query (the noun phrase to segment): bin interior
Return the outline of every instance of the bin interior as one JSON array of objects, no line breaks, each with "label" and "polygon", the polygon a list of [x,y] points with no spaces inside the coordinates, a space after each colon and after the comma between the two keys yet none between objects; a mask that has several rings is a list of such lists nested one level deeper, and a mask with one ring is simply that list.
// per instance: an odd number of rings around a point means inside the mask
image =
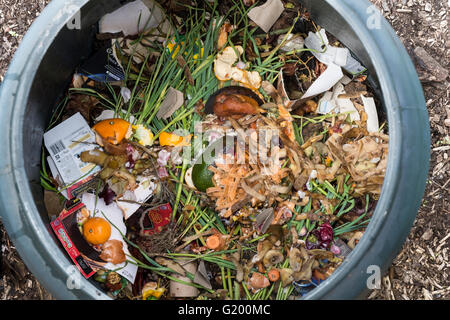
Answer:
[{"label": "bin interior", "polygon": [[[93,53],[93,46],[97,29],[96,23],[104,14],[111,12],[127,1],[111,0],[97,0],[88,2],[81,10],[81,20],[82,26],[81,30],[71,30],[65,27],[58,33],[39,66],[31,88],[26,109],[23,130],[23,151],[28,156],[24,159],[29,185],[37,208],[42,218],[42,222],[58,245],[61,245],[49,227],[50,222],[44,202],[44,196],[43,189],[40,184],[40,173],[43,142],[43,135],[48,125],[54,109],[65,95],[73,74],[77,67]],[[350,25],[328,4],[324,1],[314,0],[299,1],[310,11],[313,20],[332,34],[351,50],[366,67],[370,73],[369,81],[378,98],[382,98],[378,88],[378,82],[375,71],[364,46],[353,31]]]}]

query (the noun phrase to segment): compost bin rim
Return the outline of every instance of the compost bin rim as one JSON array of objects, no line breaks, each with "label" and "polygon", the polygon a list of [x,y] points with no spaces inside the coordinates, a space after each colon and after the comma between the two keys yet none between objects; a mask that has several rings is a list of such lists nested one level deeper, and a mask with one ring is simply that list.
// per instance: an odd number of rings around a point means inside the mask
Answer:
[{"label": "compost bin rim", "polygon": [[[86,279],[81,279],[82,290],[67,291],[65,284],[57,275],[64,275],[66,280],[71,274],[67,271],[71,264],[48,233],[44,232],[42,228],[43,223],[34,202],[30,204],[31,192],[21,156],[23,153],[23,144],[16,145],[15,141],[23,141],[22,126],[26,103],[32,83],[19,81],[22,77],[33,78],[39,65],[48,48],[58,33],[72,17],[75,12],[88,2],[87,0],[71,0],[62,2],[53,1],[44,10],[26,34],[14,57],[4,81],[1,96],[2,107],[0,113],[6,116],[2,119],[11,119],[11,129],[3,127],[0,139],[11,153],[1,161],[0,173],[2,180],[14,184],[14,190],[7,188],[2,182],[0,197],[3,209],[2,216],[9,218],[3,221],[10,236],[27,265],[49,291],[58,298],[109,298]],[[306,297],[310,299],[323,298],[353,272],[360,272],[359,279],[363,279],[365,270],[353,270],[366,257],[364,253],[372,248],[377,239],[374,235],[386,224],[387,214],[394,205],[392,200],[401,183],[400,179],[391,179],[396,171],[403,172],[401,148],[397,148],[405,138],[402,131],[401,121],[405,115],[421,116],[426,107],[422,92],[416,92],[417,103],[408,107],[400,106],[399,96],[395,93],[391,96],[387,86],[394,84],[392,69],[400,69],[395,65],[390,69],[382,60],[388,55],[381,50],[381,40],[390,40],[397,50],[394,59],[400,60],[410,76],[401,84],[402,88],[407,88],[404,82],[415,88],[420,87],[415,70],[405,50],[386,21],[382,18],[383,26],[379,36],[373,35],[365,29],[363,19],[370,3],[366,1],[358,1],[350,5],[348,1],[324,0],[334,8],[338,14],[352,21],[352,28],[366,48],[377,72],[385,101],[390,128],[389,154],[385,181],[380,199],[371,222],[359,244],[351,254],[329,279],[321,284]],[[402,244],[415,216],[416,212],[407,212],[409,228],[398,233],[396,239]],[[17,240],[24,237],[24,228],[40,243],[28,241],[28,247]],[[352,285],[358,287],[346,295],[350,298],[356,296],[365,285],[365,281],[355,284],[353,280]],[[418,190],[424,190],[425,180],[418,172],[419,178]],[[427,171],[428,161],[426,157],[417,162],[424,165],[422,170]],[[38,255],[39,263],[29,263],[32,255]],[[21,202],[19,209],[14,202],[18,192]],[[41,30],[46,30],[42,37],[32,37]],[[422,138],[425,146],[430,141],[428,136]],[[59,285],[60,291],[55,290],[55,281]],[[49,259],[50,266],[44,261],[43,257]],[[41,228],[31,228],[37,226]]]}]

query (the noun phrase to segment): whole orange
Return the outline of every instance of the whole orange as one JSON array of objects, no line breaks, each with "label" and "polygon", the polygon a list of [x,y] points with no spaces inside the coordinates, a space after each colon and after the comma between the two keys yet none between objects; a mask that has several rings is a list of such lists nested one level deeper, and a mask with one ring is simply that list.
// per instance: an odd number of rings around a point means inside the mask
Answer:
[{"label": "whole orange", "polygon": [[102,218],[98,217],[94,217],[87,220],[83,225],[83,235],[90,244],[97,245],[105,243],[109,238],[111,234],[111,227],[108,221]]}]

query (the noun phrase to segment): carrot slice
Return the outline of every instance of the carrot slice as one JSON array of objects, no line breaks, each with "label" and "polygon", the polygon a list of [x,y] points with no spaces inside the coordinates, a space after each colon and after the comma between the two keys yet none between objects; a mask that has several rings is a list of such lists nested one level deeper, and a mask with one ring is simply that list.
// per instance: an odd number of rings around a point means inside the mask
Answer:
[{"label": "carrot slice", "polygon": [[279,280],[280,274],[278,270],[276,269],[271,269],[268,273],[268,277],[271,282],[275,282]]},{"label": "carrot slice", "polygon": [[223,247],[224,243],[224,241],[220,234],[214,234],[210,236],[209,236],[206,241],[206,245],[209,249],[214,250],[219,250]]}]

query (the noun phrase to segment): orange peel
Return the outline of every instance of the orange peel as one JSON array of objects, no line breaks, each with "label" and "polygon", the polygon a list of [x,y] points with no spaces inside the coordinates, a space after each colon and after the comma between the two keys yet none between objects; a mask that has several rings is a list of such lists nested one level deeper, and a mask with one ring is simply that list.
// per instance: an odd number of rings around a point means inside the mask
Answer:
[{"label": "orange peel", "polygon": [[132,134],[131,124],[125,120],[118,118],[109,119],[103,120],[94,125],[91,129],[97,134],[104,140],[108,141],[110,143],[115,144],[119,144],[123,139],[131,136]]},{"label": "orange peel", "polygon": [[174,146],[178,147],[182,146],[186,146],[190,145],[191,137],[192,139],[192,134],[184,137],[177,135],[173,133],[163,132],[159,135],[159,140],[160,146]]}]

